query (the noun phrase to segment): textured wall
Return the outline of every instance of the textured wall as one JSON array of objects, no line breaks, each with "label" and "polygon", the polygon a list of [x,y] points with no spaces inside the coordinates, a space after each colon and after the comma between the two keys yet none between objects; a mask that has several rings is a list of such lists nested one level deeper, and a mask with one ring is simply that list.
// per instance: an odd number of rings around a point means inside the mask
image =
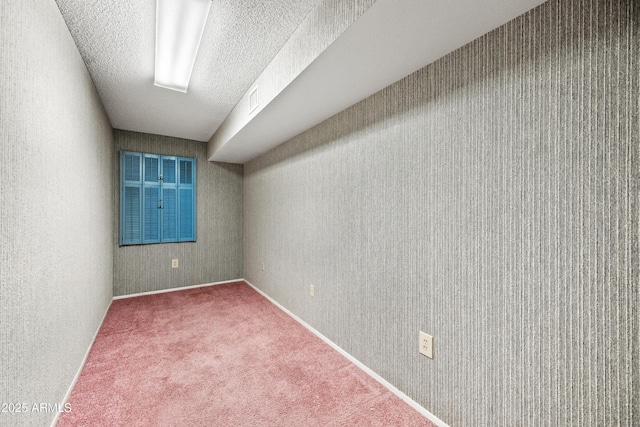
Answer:
[{"label": "textured wall", "polygon": [[33,403],[59,404],[71,384],[112,297],[112,242],[113,214],[111,180],[113,149],[112,129],[82,60],[53,0],[4,0],[0,5],[0,403],[27,403],[27,413],[0,413],[0,426],[43,426],[51,424],[55,412],[31,412]]},{"label": "textured wall", "polygon": [[[116,224],[113,237],[114,251],[114,295],[123,295],[241,278],[243,273],[242,236],[242,182],[243,166],[208,162],[206,158],[206,143],[176,138],[118,130],[114,130],[115,146],[113,180],[113,201],[116,207],[114,220]],[[118,247],[119,217],[119,150],[127,150],[197,158],[197,242],[190,242],[127,246]],[[179,269],[172,269],[170,261],[175,258],[179,259]]]},{"label": "textured wall", "polygon": [[[639,103],[640,5],[634,1],[559,1],[553,0],[415,73],[266,154],[245,165],[244,195],[245,277],[446,422],[455,425],[558,425],[589,426],[640,424],[640,248],[640,146]],[[435,335],[435,360],[429,360],[418,354],[418,330]],[[316,298],[308,297],[309,283],[316,285]]]}]

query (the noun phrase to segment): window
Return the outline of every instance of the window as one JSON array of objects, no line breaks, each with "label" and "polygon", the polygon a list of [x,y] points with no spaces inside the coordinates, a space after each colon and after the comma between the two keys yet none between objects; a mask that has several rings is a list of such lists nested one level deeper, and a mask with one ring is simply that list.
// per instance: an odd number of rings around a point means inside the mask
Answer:
[{"label": "window", "polygon": [[196,159],[125,151],[120,151],[120,244],[125,245],[192,241],[196,241]]}]

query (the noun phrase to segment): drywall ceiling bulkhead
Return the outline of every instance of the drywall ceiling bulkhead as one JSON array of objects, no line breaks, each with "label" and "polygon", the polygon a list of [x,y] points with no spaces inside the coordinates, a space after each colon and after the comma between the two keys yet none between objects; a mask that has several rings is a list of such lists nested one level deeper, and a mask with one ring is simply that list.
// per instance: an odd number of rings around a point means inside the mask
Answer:
[{"label": "drywall ceiling bulkhead", "polygon": [[[491,0],[483,2],[468,0],[447,1],[439,0],[378,0],[365,10],[353,10],[360,15],[338,15],[332,10],[334,20],[342,20],[336,28],[345,28],[337,34],[330,34],[333,40],[314,38],[321,29],[314,29],[314,25],[326,24],[328,2],[321,4],[305,21],[243,97],[209,141],[209,160],[236,163],[244,163],[274,147],[413,72],[423,67],[544,2],[544,0]],[[316,58],[298,61],[294,53],[306,43]],[[288,70],[285,81],[281,78],[275,86],[272,82],[278,70]],[[258,107],[250,108],[251,94],[255,97],[257,88]],[[278,87],[277,93],[273,93],[273,87]]]}]

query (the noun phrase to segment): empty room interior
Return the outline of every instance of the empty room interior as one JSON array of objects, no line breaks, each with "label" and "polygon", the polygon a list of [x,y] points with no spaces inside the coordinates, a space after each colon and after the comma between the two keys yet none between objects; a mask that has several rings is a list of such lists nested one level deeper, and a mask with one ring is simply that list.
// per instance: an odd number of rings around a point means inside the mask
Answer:
[{"label": "empty room interior", "polygon": [[[272,0],[257,2],[246,0],[3,0],[0,4],[0,388],[1,426],[100,425],[181,425],[262,425],[617,426],[640,426],[640,4],[635,0]],[[129,399],[90,377],[107,353],[118,351],[116,360],[132,362],[138,352],[110,345],[134,336],[134,321],[145,309],[160,327],[151,331],[148,321],[138,321],[154,339],[204,314],[213,316],[181,358],[198,357],[203,369],[253,342],[244,358],[286,370],[305,355],[298,386],[318,399],[287,397],[308,407],[312,416],[270,412],[268,400],[253,408],[244,394],[228,394],[231,382],[255,394],[251,381],[226,368],[224,380],[208,374],[172,393],[202,390],[200,415],[162,403],[133,423],[126,410],[145,410]],[[302,334],[285,364],[255,336],[286,324]],[[391,392],[404,414],[418,413],[424,425],[358,394],[347,372],[378,394]],[[174,43],[164,58],[164,32],[177,27],[195,34],[191,60]],[[347,385],[333,393],[331,383],[310,384],[331,359],[341,368],[326,374]],[[154,344],[139,369],[168,363],[164,347]],[[93,395],[92,415],[83,414],[86,392],[120,398],[117,404]],[[108,370],[114,388],[128,375],[117,369]],[[258,305],[247,317],[236,317],[246,300]],[[223,343],[215,338],[234,327],[243,332]],[[278,394],[287,381],[275,379],[265,386]],[[167,368],[162,384],[184,380]],[[234,408],[253,415],[252,421],[236,421]],[[346,387],[356,403],[348,408],[341,397]],[[184,314],[162,318],[171,303]],[[181,26],[170,24],[175,16],[194,18]],[[181,12],[188,2],[201,11]],[[181,67],[164,75],[162,65]]]}]

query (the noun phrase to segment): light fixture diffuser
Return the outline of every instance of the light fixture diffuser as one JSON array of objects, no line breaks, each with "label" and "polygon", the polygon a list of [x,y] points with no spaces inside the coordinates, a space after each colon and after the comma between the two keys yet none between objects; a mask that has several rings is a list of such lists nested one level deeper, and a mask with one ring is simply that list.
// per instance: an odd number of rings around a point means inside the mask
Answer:
[{"label": "light fixture diffuser", "polygon": [[155,57],[155,76],[154,85],[186,93],[211,4],[211,0],[156,0],[156,34]]}]

